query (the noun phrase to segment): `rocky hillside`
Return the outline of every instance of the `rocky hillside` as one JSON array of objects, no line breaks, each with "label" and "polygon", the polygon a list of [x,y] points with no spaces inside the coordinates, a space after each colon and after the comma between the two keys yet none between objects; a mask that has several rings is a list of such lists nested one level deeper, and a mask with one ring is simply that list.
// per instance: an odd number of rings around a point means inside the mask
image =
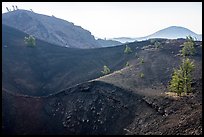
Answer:
[{"label": "rocky hillside", "polygon": [[2,91],[3,96],[3,100],[2,104],[3,108],[3,124],[2,126],[3,130],[3,134],[71,134],[81,134],[85,135],[94,134],[100,135],[101,134],[123,134],[126,132],[122,129],[126,126],[131,123],[134,116],[135,111],[140,109],[142,106],[138,104],[146,105],[141,101],[141,97],[132,95],[124,90],[105,83],[96,81],[94,82],[84,83],[65,90],[57,94],[45,97],[36,97],[22,96],[14,95],[4,90]]},{"label": "rocky hillside", "polygon": [[136,93],[132,93],[131,91],[114,86],[114,85],[98,81],[93,81],[86,83],[80,84],[62,91],[56,94],[44,97],[34,97],[18,95],[15,95],[5,90],[2,90],[2,133],[5,135],[11,134],[16,135],[60,135],[134,135],[202,135],[202,81],[197,81],[193,87],[197,90],[194,90],[194,94],[186,97],[178,98],[174,98],[166,96],[142,96]]},{"label": "rocky hillside", "polygon": [[[36,47],[27,47],[24,42],[24,37],[28,35],[18,30],[2,24],[2,110],[2,130],[3,134],[36,134],[97,135],[202,135],[202,41],[195,41],[196,54],[189,57],[195,64],[195,69],[193,72],[193,92],[186,96],[179,97],[169,96],[167,87],[174,68],[178,67],[181,60],[179,53],[181,46],[186,40],[184,39],[176,39],[172,40],[164,39],[154,39],[162,45],[157,46],[150,40],[130,43],[113,47],[90,49],[83,49],[67,48],[54,45],[38,39],[36,39]],[[101,72],[103,68],[103,64],[109,66],[111,70],[110,74],[103,76]],[[124,54],[125,45],[128,45],[133,51],[128,54]]]},{"label": "rocky hillside", "polygon": [[[128,83],[129,87],[136,87],[133,85],[143,85],[146,87],[151,84],[152,80],[158,83],[167,83],[171,76],[174,67],[178,65],[179,61],[178,52],[181,48],[180,45],[186,40],[160,40],[163,47],[156,50],[150,41],[137,42],[128,44],[133,51],[131,54],[124,54],[125,45],[107,48],[87,49],[75,49],[56,46],[40,40],[36,39],[36,47],[34,48],[27,47],[24,42],[24,38],[27,34],[7,26],[3,25],[2,38],[2,83],[4,88],[15,93],[19,93],[38,96],[51,94],[73,85],[102,76],[103,65],[107,65],[111,70],[111,72],[124,68],[127,62],[134,64],[127,71],[133,70],[132,72],[128,72],[124,83]],[[197,53],[194,57],[197,64],[201,63],[202,47],[197,45]],[[120,86],[123,75],[119,73],[112,73],[116,75],[111,81],[118,82],[117,85]],[[197,77],[201,77],[201,65],[198,65]],[[144,58],[144,64],[139,66],[140,59]],[[139,78],[139,73],[144,73],[144,79]],[[161,73],[165,75],[160,75]],[[114,79],[117,78],[117,81]]]},{"label": "rocky hillside", "polygon": [[189,57],[193,61],[195,65],[195,69],[193,72],[193,81],[192,85],[193,91],[192,93],[186,96],[180,97],[175,97],[168,93],[168,86],[173,72],[173,68],[177,68],[181,61],[181,56],[179,56],[180,45],[185,41],[184,39],[172,40],[164,40],[160,39],[161,46],[157,48],[152,44],[147,45],[142,47],[136,46],[136,42],[128,45],[133,48],[140,49],[141,47],[141,51],[136,54],[136,59],[130,60],[129,65],[125,68],[95,80],[105,82],[114,85],[132,92],[134,94],[143,96],[142,100],[148,104],[148,107],[144,106],[136,115],[132,123],[124,129],[127,135],[202,135],[202,42],[196,42],[196,54]]},{"label": "rocky hillside", "polygon": [[125,55],[123,52],[125,47],[121,46],[105,48],[87,49],[83,49],[67,48],[58,46],[36,39],[36,47],[32,48],[26,46],[24,42],[24,37],[28,35],[18,30],[2,24],[2,79],[3,87],[11,92],[37,96],[50,94],[76,84],[102,76],[103,65],[107,65],[112,71],[123,68],[128,60],[135,55]]},{"label": "rocky hillside", "polygon": [[58,18],[53,16],[49,16],[35,13],[30,11],[24,10],[15,10],[2,14],[2,24],[4,24],[13,27],[26,33],[34,36],[39,39],[58,45],[65,47],[82,48],[96,48],[101,46],[97,43],[97,42],[92,34],[88,31],[79,26],[77,26],[72,23]]},{"label": "rocky hillside", "polygon": [[[127,89],[131,89],[132,91],[136,90],[138,92],[141,88],[141,93],[148,92],[151,94],[151,92],[153,89],[156,91],[162,87],[165,90],[168,85],[170,80],[173,72],[173,69],[178,67],[181,62],[182,58],[180,55],[179,51],[182,47],[180,46],[186,41],[183,39],[171,40],[160,39],[156,40],[162,45],[158,48],[150,42],[145,46],[141,46],[136,43],[129,43],[128,46],[136,50],[136,53],[130,53],[135,54],[135,58],[129,60],[129,66],[124,68],[120,70],[105,76],[98,79],[99,80],[119,86]],[[197,80],[202,79],[202,42],[197,41],[195,47],[196,51],[195,55],[188,57],[193,61],[195,65],[195,70],[193,71],[194,79]],[[141,74],[143,75],[141,78]],[[142,90],[146,89],[145,91]]]}]

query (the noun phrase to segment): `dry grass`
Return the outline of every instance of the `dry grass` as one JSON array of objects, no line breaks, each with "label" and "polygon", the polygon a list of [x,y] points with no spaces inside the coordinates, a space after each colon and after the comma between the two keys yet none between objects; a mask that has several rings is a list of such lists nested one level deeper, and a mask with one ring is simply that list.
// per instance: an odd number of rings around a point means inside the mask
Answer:
[{"label": "dry grass", "polygon": [[193,94],[191,93],[181,93],[180,97],[179,95],[176,94],[178,93],[172,92],[165,92],[166,95],[176,98],[179,98],[185,96],[189,96]]}]

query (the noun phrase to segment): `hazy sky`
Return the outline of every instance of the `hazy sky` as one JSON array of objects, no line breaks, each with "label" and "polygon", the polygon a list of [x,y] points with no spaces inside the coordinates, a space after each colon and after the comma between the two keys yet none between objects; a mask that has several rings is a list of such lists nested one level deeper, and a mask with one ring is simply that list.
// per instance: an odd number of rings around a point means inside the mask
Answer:
[{"label": "hazy sky", "polygon": [[52,15],[59,18],[66,20],[80,26],[89,31],[96,37],[102,38],[123,37],[139,37],[148,35],[153,33],[161,29],[171,26],[180,26],[188,28],[196,33],[201,34],[202,32],[202,2],[138,2],[2,2],[2,13],[7,12],[6,7],[8,7],[12,9],[12,5],[17,5],[19,9],[23,9],[28,10],[32,9],[34,12],[51,16]]}]

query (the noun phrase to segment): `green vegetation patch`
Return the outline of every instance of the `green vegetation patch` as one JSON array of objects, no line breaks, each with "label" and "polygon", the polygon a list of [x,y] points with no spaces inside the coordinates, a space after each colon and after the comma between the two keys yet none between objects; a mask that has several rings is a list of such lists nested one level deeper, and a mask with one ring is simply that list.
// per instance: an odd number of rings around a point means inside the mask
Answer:
[{"label": "green vegetation patch", "polygon": [[192,37],[191,36],[187,36],[186,39],[188,41],[184,42],[183,46],[182,44],[183,47],[180,51],[180,52],[182,55],[182,56],[186,57],[184,56],[194,55],[195,53],[195,49],[194,45],[195,47],[195,43]]},{"label": "green vegetation patch", "polygon": [[29,47],[35,47],[36,43],[35,39],[31,34],[29,37],[25,37],[24,40],[25,44]]},{"label": "green vegetation patch", "polygon": [[111,72],[109,68],[105,65],[104,66],[104,70],[102,71],[101,72],[105,75],[109,74]]},{"label": "green vegetation patch", "polygon": [[129,48],[127,44],[124,51],[125,55],[126,54],[132,53],[132,51],[130,47]]},{"label": "green vegetation patch", "polygon": [[174,72],[172,76],[172,80],[170,81],[169,90],[173,92],[175,92],[180,96],[183,92],[185,93],[192,92],[191,83],[192,83],[192,79],[191,72],[192,72],[194,68],[194,63],[188,58],[186,58],[182,60],[182,64],[180,65],[179,69],[174,69]]}]

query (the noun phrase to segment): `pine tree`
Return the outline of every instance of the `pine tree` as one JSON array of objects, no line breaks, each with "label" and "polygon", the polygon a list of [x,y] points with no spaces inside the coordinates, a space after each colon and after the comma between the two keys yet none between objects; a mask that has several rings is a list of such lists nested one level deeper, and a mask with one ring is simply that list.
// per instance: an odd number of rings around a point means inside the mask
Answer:
[{"label": "pine tree", "polygon": [[183,92],[188,93],[186,92],[190,92],[192,91],[191,86],[192,81],[191,72],[193,71],[194,67],[194,63],[190,61],[190,60],[189,58],[185,58],[184,60],[183,58],[182,64],[180,68],[180,70],[181,70],[183,74],[182,73],[183,79]]},{"label": "pine tree", "polygon": [[140,77],[143,78],[144,77],[144,73],[140,73]]},{"label": "pine tree", "polygon": [[130,66],[129,62],[127,62],[126,65],[126,67]]},{"label": "pine tree", "polygon": [[154,44],[155,48],[158,49],[161,45],[157,40]]},{"label": "pine tree", "polygon": [[194,44],[194,40],[192,36],[191,38],[190,34],[189,36],[186,36],[186,40],[189,42],[193,42]]},{"label": "pine tree", "polygon": [[192,91],[191,85],[192,81],[191,71],[192,72],[194,68],[194,63],[189,60],[191,59],[187,58],[186,58],[182,60],[182,63],[180,67],[178,68],[180,69],[174,69],[174,72],[172,76],[172,80],[170,81],[169,90],[173,92],[175,92],[179,95],[181,95],[182,92],[187,93]]},{"label": "pine tree", "polygon": [[191,36],[187,36],[186,39],[188,41],[184,42],[183,47],[180,51],[183,57],[184,56],[185,57],[186,56],[193,55],[195,52],[195,46],[194,48],[195,44],[195,43],[192,37]]},{"label": "pine tree", "polygon": [[105,65],[104,66],[104,70],[102,71],[101,72],[105,75],[110,73],[110,69]]},{"label": "pine tree", "polygon": [[124,51],[124,53],[128,54],[132,52],[131,48],[126,45],[126,47]]},{"label": "pine tree", "polygon": [[172,80],[170,81],[169,90],[173,92],[175,92],[179,95],[181,95],[182,91],[183,84],[182,83],[182,75],[181,70],[175,69],[174,68],[174,72],[172,76]]},{"label": "pine tree", "polygon": [[137,59],[140,59],[140,64],[143,64],[144,63],[144,59],[142,57],[141,59],[139,58]]}]

